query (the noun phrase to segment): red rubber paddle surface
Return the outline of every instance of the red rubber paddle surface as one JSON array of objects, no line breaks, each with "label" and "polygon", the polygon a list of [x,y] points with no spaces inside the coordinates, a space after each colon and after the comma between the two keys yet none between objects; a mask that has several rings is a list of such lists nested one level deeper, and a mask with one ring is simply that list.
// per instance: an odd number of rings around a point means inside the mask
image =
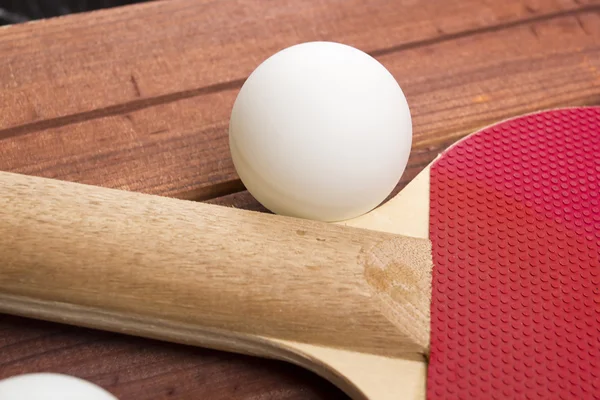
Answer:
[{"label": "red rubber paddle surface", "polygon": [[450,149],[432,167],[430,225],[434,264],[431,317],[431,346],[427,393],[429,399],[600,399],[600,107],[555,110],[513,119],[474,134]]}]

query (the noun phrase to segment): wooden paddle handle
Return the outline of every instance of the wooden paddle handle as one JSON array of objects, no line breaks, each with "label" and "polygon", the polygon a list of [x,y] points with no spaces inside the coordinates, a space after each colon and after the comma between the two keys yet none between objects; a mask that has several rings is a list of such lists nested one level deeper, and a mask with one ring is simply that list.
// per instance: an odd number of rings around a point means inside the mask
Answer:
[{"label": "wooden paddle handle", "polygon": [[[174,199],[9,173],[0,172],[0,311],[14,314],[264,356],[274,355],[264,339],[281,339],[383,354],[411,351],[425,352],[429,333],[416,332],[423,327],[403,327],[398,315],[428,313],[415,303],[416,293],[427,291],[429,282],[400,261],[414,252],[417,261],[428,248],[426,241],[328,224]],[[403,295],[392,296],[390,291],[397,287],[388,276],[391,270],[407,276]],[[398,249],[400,254],[387,254],[389,249]]]}]

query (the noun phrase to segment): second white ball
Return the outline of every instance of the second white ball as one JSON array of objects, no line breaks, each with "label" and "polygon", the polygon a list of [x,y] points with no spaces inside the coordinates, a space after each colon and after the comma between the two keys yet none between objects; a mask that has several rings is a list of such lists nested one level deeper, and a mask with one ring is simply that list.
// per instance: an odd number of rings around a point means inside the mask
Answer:
[{"label": "second white ball", "polygon": [[112,394],[98,386],[88,381],[73,376],[53,373],[30,373],[11,377],[0,381],[0,400],[118,400]]}]

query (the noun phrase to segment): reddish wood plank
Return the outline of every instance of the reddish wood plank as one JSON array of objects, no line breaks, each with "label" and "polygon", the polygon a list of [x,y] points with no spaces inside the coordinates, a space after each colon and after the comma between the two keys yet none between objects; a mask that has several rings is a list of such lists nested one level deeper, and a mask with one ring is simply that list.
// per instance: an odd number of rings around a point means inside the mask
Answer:
[{"label": "reddish wood plank", "polygon": [[[600,98],[600,45],[596,38],[600,36],[600,15],[594,10],[573,15],[558,17],[410,48],[404,48],[376,56],[398,79],[408,98],[414,122],[414,145],[409,167],[399,187],[411,179],[448,144],[479,127],[520,113],[549,107],[598,103]],[[0,169],[189,199],[205,200],[243,189],[230,161],[227,139],[228,117],[238,88],[232,88],[170,103],[45,130],[32,134],[15,136],[0,142]]]},{"label": "reddish wood plank", "polygon": [[595,4],[596,0],[513,0],[500,2],[495,0],[464,0],[460,2],[437,0],[368,1],[360,0],[335,1],[289,0],[276,2],[229,0],[174,0],[167,2],[152,2],[139,5],[70,16],[36,23],[4,27],[0,36],[0,104],[4,110],[0,120],[0,129],[34,123],[19,130],[30,131],[121,111],[198,95],[207,87],[238,86],[259,62],[279,49],[301,41],[318,40],[342,41],[369,52],[394,49],[511,25],[526,18],[533,20]]},{"label": "reddish wood plank", "polygon": [[51,371],[80,377],[95,383],[108,390],[122,400],[157,400],[162,399],[195,400],[203,398],[228,400],[233,399],[298,400],[347,399],[336,387],[309,372],[286,363],[178,345],[44,322],[0,315],[0,379],[24,373]]},{"label": "reddish wood plank", "polygon": [[25,135],[19,135],[0,141],[0,169],[67,180],[185,198],[205,199],[242,189],[229,158],[229,150],[226,136],[229,113],[237,92],[233,90],[220,92],[147,108],[137,111],[78,123]]}]

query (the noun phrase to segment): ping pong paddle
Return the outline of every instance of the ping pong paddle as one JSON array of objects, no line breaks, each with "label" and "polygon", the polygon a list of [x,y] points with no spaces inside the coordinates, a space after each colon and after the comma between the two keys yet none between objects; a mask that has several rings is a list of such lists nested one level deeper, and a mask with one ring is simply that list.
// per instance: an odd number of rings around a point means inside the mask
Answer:
[{"label": "ping pong paddle", "polygon": [[600,107],[552,110],[518,117],[469,135],[444,152],[395,198],[362,217],[336,225],[0,172],[0,312],[285,360],[312,370],[335,383],[354,399],[501,399],[598,398],[600,384]]}]

